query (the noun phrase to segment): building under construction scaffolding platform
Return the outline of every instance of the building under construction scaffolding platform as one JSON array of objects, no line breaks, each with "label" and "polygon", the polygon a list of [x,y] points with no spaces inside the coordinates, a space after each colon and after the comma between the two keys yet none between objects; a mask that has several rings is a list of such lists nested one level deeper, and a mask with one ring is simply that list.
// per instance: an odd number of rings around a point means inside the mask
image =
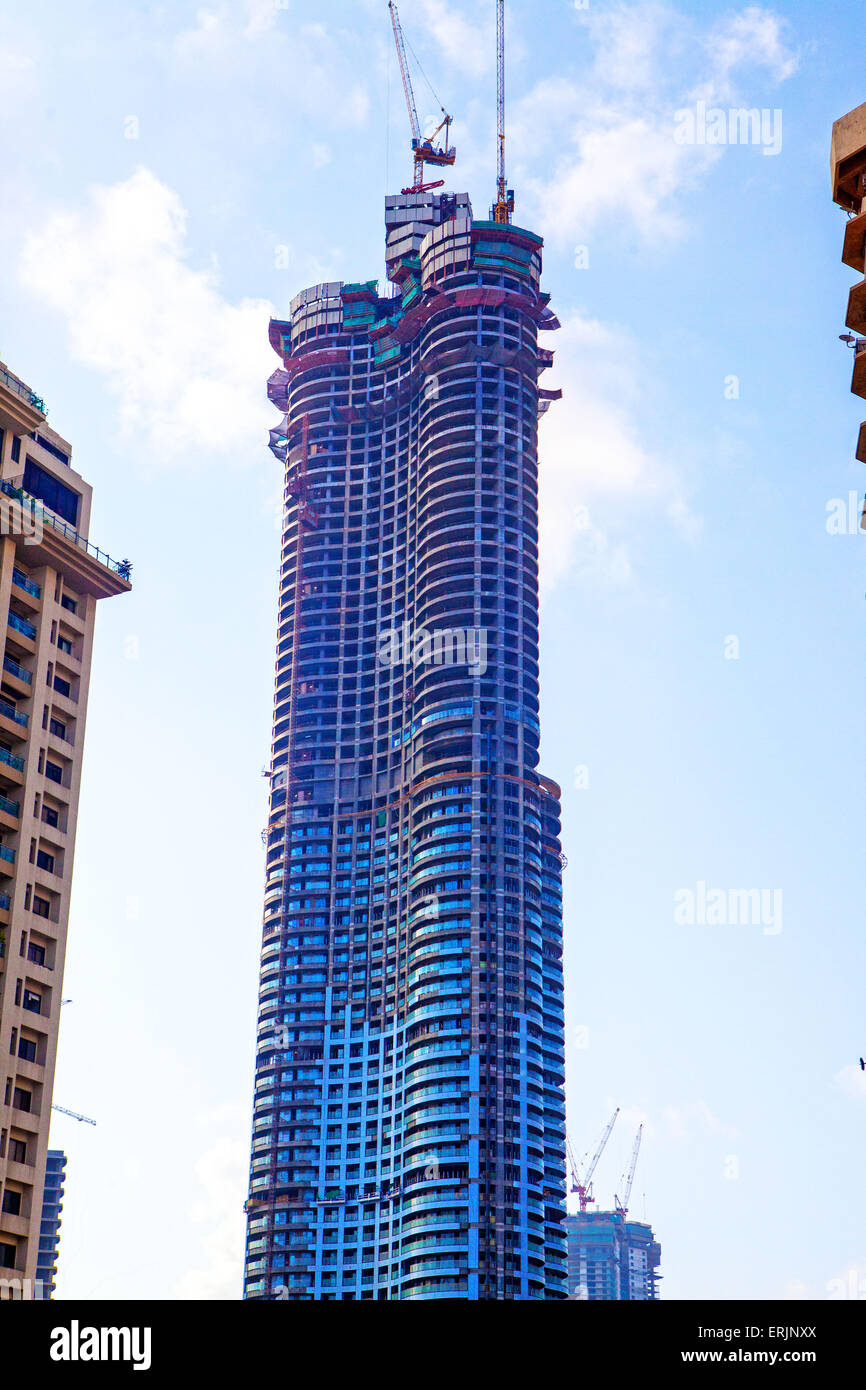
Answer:
[{"label": "building under construction scaffolding platform", "polygon": [[583,1301],[657,1301],[661,1249],[649,1225],[629,1220],[623,1211],[583,1211],[567,1216],[568,1270],[569,1299]]}]

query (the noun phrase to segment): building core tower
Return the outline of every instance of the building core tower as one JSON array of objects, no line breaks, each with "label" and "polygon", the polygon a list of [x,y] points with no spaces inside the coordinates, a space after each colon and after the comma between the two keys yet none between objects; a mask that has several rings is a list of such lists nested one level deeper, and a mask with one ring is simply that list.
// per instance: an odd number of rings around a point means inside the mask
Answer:
[{"label": "building core tower", "polygon": [[246,1262],[244,1297],[255,1299],[538,1299],[567,1297],[560,789],[539,772],[538,419],[558,393],[538,386],[553,356],[537,335],[560,327],[540,286],[542,239],[514,225],[474,220],[468,196],[421,190],[386,199],[388,293],[369,283],[315,285],[292,300],[290,319],[271,322],[270,339],[282,362],[267,389],[283,416],[270,445],[285,467],[285,501]]}]

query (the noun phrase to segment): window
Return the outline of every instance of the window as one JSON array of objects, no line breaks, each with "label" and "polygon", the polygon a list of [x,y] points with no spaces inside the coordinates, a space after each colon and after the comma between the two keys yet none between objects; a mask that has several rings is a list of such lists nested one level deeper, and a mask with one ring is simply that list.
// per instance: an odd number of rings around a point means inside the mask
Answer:
[{"label": "window", "polygon": [[37,866],[51,873],[55,873],[55,859],[53,855],[42,850],[38,850],[36,858]]},{"label": "window", "polygon": [[72,644],[70,640],[60,636],[57,640],[58,649],[67,654],[72,654]]},{"label": "window", "polygon": [[30,1062],[37,1062],[37,1046],[36,1042],[30,1039],[21,1038],[18,1047],[18,1055],[19,1059]]},{"label": "window", "polygon": [[25,1141],[14,1138],[10,1140],[9,1149],[9,1160],[23,1164],[27,1162],[27,1146]]},{"label": "window", "polygon": [[37,432],[34,436],[35,442],[59,460],[59,461],[68,466],[70,461],[69,456],[55,445]]},{"label": "window", "polygon": [[45,948],[31,941],[28,946],[27,959],[31,962],[41,966],[45,966]]},{"label": "window", "polygon": [[16,1245],[5,1242],[0,1242],[0,1267],[4,1268],[13,1269],[16,1267]]},{"label": "window", "polygon": [[62,783],[63,769],[58,765],[46,760],[45,769],[45,776],[56,783]]},{"label": "window", "polygon": [[71,698],[71,684],[60,676],[55,675],[53,683],[54,689],[67,698]]},{"label": "window", "polygon": [[58,480],[28,457],[25,462],[23,485],[25,491],[42,502],[71,525],[76,527],[78,518],[79,495]]},{"label": "window", "polygon": [[38,916],[44,918],[48,918],[50,913],[50,901],[40,897],[34,893],[32,908],[33,913]]},{"label": "window", "polygon": [[77,601],[66,595],[61,598],[61,607],[75,615],[77,611]]},{"label": "window", "polygon": [[32,1097],[32,1093],[19,1087],[15,1087],[13,1097],[13,1107],[27,1113],[31,1112]]},{"label": "window", "polygon": [[41,1013],[41,997],[37,992],[24,989],[22,1006],[24,1010],[39,1014]]},{"label": "window", "polygon": [[59,812],[55,808],[47,806],[43,806],[42,811],[42,818],[43,822],[55,828],[59,828]]},{"label": "window", "polygon": [[20,1215],[21,1207],[21,1193],[7,1189],[3,1195],[2,1209],[4,1213],[15,1216]]},{"label": "window", "polygon": [[65,741],[67,740],[67,731],[65,723],[55,718],[51,718],[49,722],[49,729],[51,733]]}]

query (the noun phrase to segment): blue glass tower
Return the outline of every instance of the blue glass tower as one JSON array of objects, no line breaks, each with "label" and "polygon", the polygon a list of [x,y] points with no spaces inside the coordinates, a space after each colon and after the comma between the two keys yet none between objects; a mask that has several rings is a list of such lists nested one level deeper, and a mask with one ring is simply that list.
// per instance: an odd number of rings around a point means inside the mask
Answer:
[{"label": "blue glass tower", "polygon": [[41,1298],[51,1299],[54,1293],[60,1235],[61,1218],[67,1159],[63,1151],[49,1149],[47,1153],[45,1182],[41,1216],[36,1280],[41,1289]]},{"label": "blue glass tower", "polygon": [[285,504],[244,1297],[256,1299],[542,1299],[567,1297],[560,819],[559,788],[539,772],[537,421],[556,393],[538,387],[553,354],[538,344],[538,333],[560,327],[540,287],[542,239],[512,225],[474,220],[468,197],[427,191],[386,199],[388,285],[329,283],[305,290],[269,334],[282,363],[269,382],[269,396],[282,413],[270,445],[285,467]]}]

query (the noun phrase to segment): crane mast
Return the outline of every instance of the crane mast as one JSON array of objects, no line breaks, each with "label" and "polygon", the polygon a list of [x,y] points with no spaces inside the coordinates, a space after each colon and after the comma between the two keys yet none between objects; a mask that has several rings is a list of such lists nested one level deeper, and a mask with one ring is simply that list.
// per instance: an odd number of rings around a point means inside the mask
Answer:
[{"label": "crane mast", "polygon": [[[416,193],[443,186],[444,180],[428,183],[424,183],[424,169],[426,163],[436,166],[453,166],[456,158],[456,148],[449,146],[450,129],[453,118],[441,107],[443,119],[429,139],[422,136],[406,49],[406,45],[397,7],[393,0],[389,0],[389,8],[403,87],[411,127],[411,150],[413,162],[413,182],[411,186],[402,190],[403,193]],[[435,146],[434,141],[444,129],[445,134],[443,146]]]},{"label": "crane mast", "polygon": [[505,0],[497,0],[497,142],[498,158],[497,181],[497,199],[492,211],[492,220],[497,223],[504,224],[510,223],[514,205],[514,194],[507,187],[505,149],[506,143],[505,66]]}]

